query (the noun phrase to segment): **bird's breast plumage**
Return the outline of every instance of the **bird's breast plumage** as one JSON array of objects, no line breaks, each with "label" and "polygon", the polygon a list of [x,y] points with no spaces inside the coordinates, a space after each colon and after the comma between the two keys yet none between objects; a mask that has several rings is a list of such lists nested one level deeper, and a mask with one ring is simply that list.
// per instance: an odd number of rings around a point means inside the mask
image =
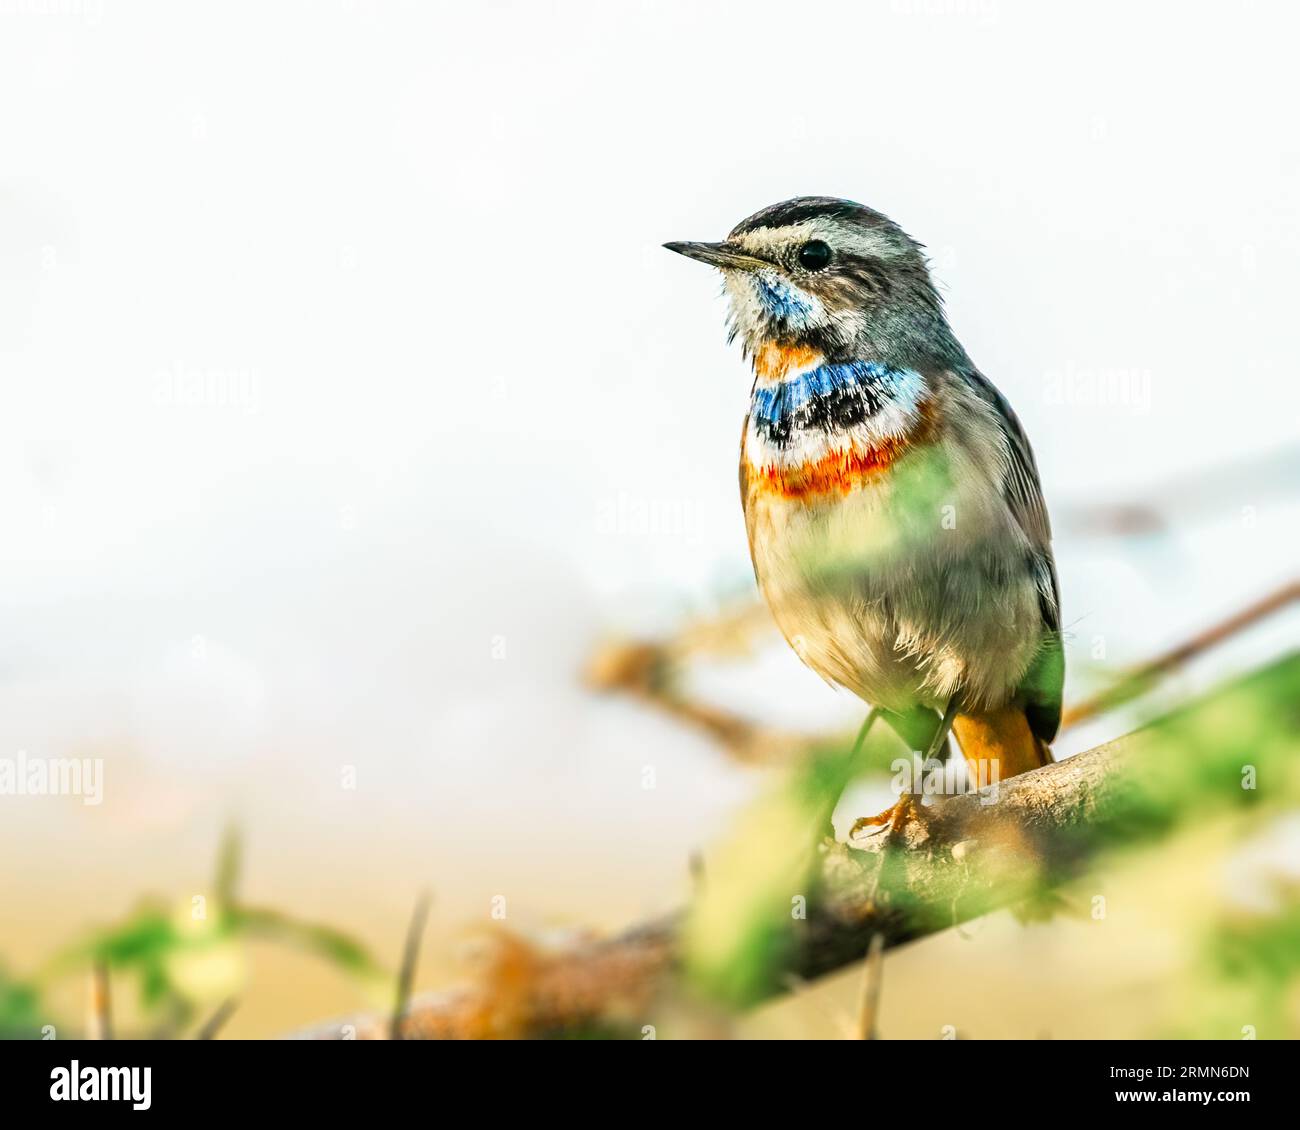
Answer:
[{"label": "bird's breast plumage", "polygon": [[1036,582],[1024,566],[1026,544],[1001,495],[1006,452],[996,423],[950,373],[925,374],[869,361],[833,363],[805,354],[761,356],[742,442],[742,493],[756,578],[780,628],[806,662],[825,677],[878,704],[901,709],[916,703],[940,706],[958,686],[979,700],[998,703],[1011,693],[1039,647],[1040,627]]},{"label": "bird's breast plumage", "polygon": [[811,350],[781,350],[775,347],[756,358],[756,378],[744,441],[744,459],[758,489],[801,502],[815,502],[820,496],[849,493],[890,468],[908,448],[926,441],[930,423],[928,387],[920,373],[869,361],[829,362]]}]

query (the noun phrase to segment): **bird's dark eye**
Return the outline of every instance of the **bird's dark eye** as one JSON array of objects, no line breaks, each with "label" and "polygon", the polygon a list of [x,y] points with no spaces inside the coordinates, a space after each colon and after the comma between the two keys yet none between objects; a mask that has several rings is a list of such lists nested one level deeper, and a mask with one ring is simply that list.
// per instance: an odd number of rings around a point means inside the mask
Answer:
[{"label": "bird's dark eye", "polygon": [[828,244],[820,240],[813,240],[803,244],[798,253],[798,262],[804,268],[810,271],[819,271],[828,265],[832,257],[832,251]]}]

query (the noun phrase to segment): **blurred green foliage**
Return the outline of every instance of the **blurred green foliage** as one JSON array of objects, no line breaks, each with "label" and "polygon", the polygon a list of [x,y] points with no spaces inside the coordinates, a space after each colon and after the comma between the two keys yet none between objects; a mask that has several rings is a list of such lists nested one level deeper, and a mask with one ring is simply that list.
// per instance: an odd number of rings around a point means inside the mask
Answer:
[{"label": "blurred green foliage", "polygon": [[49,1023],[48,1015],[42,1006],[39,989],[34,985],[10,979],[4,970],[0,968],[0,1038],[40,1038],[42,1026]]},{"label": "blurred green foliage", "polygon": [[[1117,854],[1130,858],[1179,829],[1243,810],[1263,817],[1300,808],[1300,655],[1293,655],[1149,724],[1133,738],[1135,755],[1120,785],[1106,793],[1088,820],[1070,829],[1094,870],[1104,869]],[[707,880],[690,912],[685,937],[687,971],[692,984],[709,998],[733,1006],[746,1004],[778,988],[783,963],[801,928],[798,898],[812,904],[819,872],[817,848],[835,804],[854,769],[842,748],[814,755],[744,813],[709,865]],[[1300,910],[1293,890],[1290,905],[1278,918],[1238,922],[1212,936],[1205,975],[1222,983],[1235,982],[1262,1000],[1300,992]],[[1051,906],[1050,888],[1061,877],[1043,869],[1041,884],[1029,894],[1040,905]],[[881,873],[882,891],[894,907],[904,907],[909,891],[889,888],[891,869]],[[1192,935],[1213,928],[1211,907],[1201,921],[1185,924]]]},{"label": "blurred green foliage", "polygon": [[[179,1034],[199,1016],[199,1010],[238,991],[243,981],[243,948],[248,942],[267,940],[308,952],[363,982],[369,990],[391,992],[392,978],[357,940],[329,926],[301,920],[278,910],[244,904],[238,892],[242,866],[242,843],[236,831],[227,831],[218,856],[210,897],[200,896],[180,907],[156,897],[144,898],[123,921],[95,930],[60,952],[47,967],[41,981],[52,981],[102,963],[110,973],[124,975],[136,983],[141,1008],[151,1025],[150,1034],[166,1036]],[[25,995],[16,988],[13,1005],[0,1014],[6,1030],[21,1034],[27,1027],[25,1018],[36,1013],[39,996],[33,987],[25,987]],[[9,999],[0,994],[0,1007]]]},{"label": "blurred green foliage", "polygon": [[702,895],[696,899],[686,923],[683,944],[692,978],[712,999],[735,1008],[773,991],[795,931],[814,893],[820,839],[829,830],[832,812],[853,773],[855,761],[847,748],[818,749],[746,812],[710,861]]}]

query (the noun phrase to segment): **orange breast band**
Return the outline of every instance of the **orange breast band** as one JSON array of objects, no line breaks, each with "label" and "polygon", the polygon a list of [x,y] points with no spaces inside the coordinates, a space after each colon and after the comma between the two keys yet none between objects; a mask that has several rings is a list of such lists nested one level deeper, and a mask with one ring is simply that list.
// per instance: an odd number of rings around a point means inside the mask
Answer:
[{"label": "orange breast band", "polygon": [[846,494],[863,481],[887,470],[902,453],[906,445],[903,441],[890,440],[865,451],[852,448],[841,451],[833,451],[817,460],[790,467],[769,464],[756,472],[762,489],[792,499],[805,499],[813,496],[835,492]]},{"label": "orange breast band", "polygon": [[787,376],[792,370],[812,365],[821,359],[821,353],[815,349],[804,345],[783,345],[776,342],[768,342],[755,354],[753,364],[756,375],[765,379],[780,380]]}]

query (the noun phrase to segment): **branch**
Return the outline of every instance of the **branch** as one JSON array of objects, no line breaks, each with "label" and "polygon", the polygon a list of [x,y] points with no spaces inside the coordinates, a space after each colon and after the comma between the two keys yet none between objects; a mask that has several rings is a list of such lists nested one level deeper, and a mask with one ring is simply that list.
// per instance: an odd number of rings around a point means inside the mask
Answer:
[{"label": "branch", "polygon": [[1071,706],[1064,711],[1061,722],[1063,728],[1071,727],[1139,697],[1163,676],[1181,667],[1207,650],[1249,627],[1300,600],[1300,581],[1291,581],[1162,654],[1131,670],[1115,684],[1088,700]]},{"label": "branch", "polygon": [[[849,844],[827,842],[820,865],[821,887],[782,972],[784,977],[811,978],[859,961],[877,933],[888,948],[1031,897],[1045,880],[1054,884],[1074,873],[1089,854],[1090,837],[1076,834],[1096,827],[1124,787],[1141,734],[1108,744],[1001,784],[997,803],[981,803],[981,794],[956,795],[927,808],[928,818],[905,827],[906,851],[890,845],[886,835],[874,834]],[[549,954],[520,953],[521,943],[512,942],[505,960],[510,976],[497,971],[484,984],[414,998],[401,1025],[402,1039],[470,1039],[545,1035],[620,1020],[639,1028],[678,965],[678,916],[668,916],[606,940],[586,941]],[[389,1017],[365,1016],[334,1022],[298,1034],[302,1039],[384,1038]],[[887,889],[907,892],[906,900],[883,898],[881,878],[884,868],[900,869]],[[515,991],[500,992],[507,982]]]}]

